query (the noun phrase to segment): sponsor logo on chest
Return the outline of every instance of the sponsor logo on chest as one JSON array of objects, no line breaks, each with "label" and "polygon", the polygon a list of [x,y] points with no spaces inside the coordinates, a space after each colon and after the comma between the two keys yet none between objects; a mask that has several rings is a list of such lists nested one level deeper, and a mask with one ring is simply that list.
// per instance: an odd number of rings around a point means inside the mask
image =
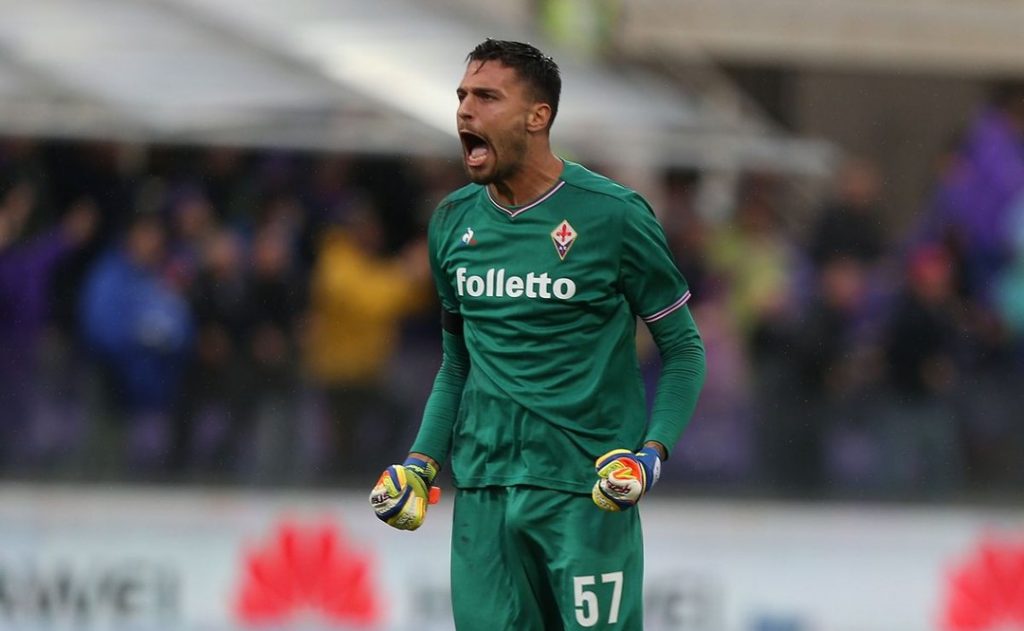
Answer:
[{"label": "sponsor logo on chest", "polygon": [[460,267],[455,270],[456,290],[459,296],[482,297],[496,297],[570,300],[576,293],[576,284],[571,278],[553,278],[546,272],[540,273],[530,272],[523,276],[508,274],[504,268],[490,268],[482,275],[474,275],[469,273],[466,267]]}]

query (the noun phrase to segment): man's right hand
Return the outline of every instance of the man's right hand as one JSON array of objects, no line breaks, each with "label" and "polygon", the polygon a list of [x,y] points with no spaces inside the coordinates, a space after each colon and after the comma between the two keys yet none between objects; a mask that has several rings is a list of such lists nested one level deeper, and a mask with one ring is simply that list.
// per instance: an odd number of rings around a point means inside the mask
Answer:
[{"label": "man's right hand", "polygon": [[401,530],[414,530],[420,527],[424,520],[428,504],[436,503],[431,485],[437,474],[437,467],[427,459],[410,456],[403,464],[390,466],[381,475],[370,495],[369,500],[377,517],[389,525]]}]

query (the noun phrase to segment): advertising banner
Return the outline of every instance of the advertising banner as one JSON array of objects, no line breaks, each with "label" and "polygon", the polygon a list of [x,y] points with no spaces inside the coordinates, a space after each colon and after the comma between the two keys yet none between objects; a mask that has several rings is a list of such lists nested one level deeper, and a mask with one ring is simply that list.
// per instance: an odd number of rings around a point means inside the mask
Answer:
[{"label": "advertising banner", "polygon": [[[394,531],[375,519],[362,493],[214,492],[139,488],[128,490],[10,486],[0,488],[0,630],[163,631],[331,630],[404,631],[452,631],[448,574],[451,496],[432,508],[425,525],[414,533]],[[1024,512],[880,507],[876,506],[694,501],[650,497],[642,507],[645,536],[645,628],[654,631],[998,631],[1024,628]],[[576,598],[585,620],[590,606],[608,607],[616,585],[604,576],[576,586]]]}]

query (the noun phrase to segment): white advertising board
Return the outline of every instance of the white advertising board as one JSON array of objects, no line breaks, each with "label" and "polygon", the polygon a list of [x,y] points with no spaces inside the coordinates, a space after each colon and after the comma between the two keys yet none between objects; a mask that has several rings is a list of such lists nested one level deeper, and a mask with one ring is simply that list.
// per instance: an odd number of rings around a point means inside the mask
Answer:
[{"label": "white advertising board", "polygon": [[[447,597],[451,496],[432,509],[425,526],[415,533],[395,532],[374,519],[363,494],[214,492],[159,489],[113,489],[0,486],[0,629],[34,631],[238,631],[260,629],[403,631],[449,631],[453,629]],[[650,497],[642,508],[646,542],[645,627],[650,631],[984,631],[1024,629],[1024,512],[829,505],[688,501]]]}]

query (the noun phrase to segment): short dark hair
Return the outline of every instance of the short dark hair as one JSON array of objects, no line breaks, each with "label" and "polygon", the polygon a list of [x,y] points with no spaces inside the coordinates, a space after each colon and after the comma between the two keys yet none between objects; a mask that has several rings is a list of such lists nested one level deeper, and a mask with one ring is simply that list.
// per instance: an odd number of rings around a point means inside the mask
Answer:
[{"label": "short dark hair", "polygon": [[537,100],[548,104],[551,108],[551,117],[549,121],[549,128],[557,114],[561,88],[560,70],[552,57],[546,55],[535,47],[527,43],[487,38],[468,54],[467,61],[498,61],[504,65],[514,69],[522,80],[529,84]]}]

